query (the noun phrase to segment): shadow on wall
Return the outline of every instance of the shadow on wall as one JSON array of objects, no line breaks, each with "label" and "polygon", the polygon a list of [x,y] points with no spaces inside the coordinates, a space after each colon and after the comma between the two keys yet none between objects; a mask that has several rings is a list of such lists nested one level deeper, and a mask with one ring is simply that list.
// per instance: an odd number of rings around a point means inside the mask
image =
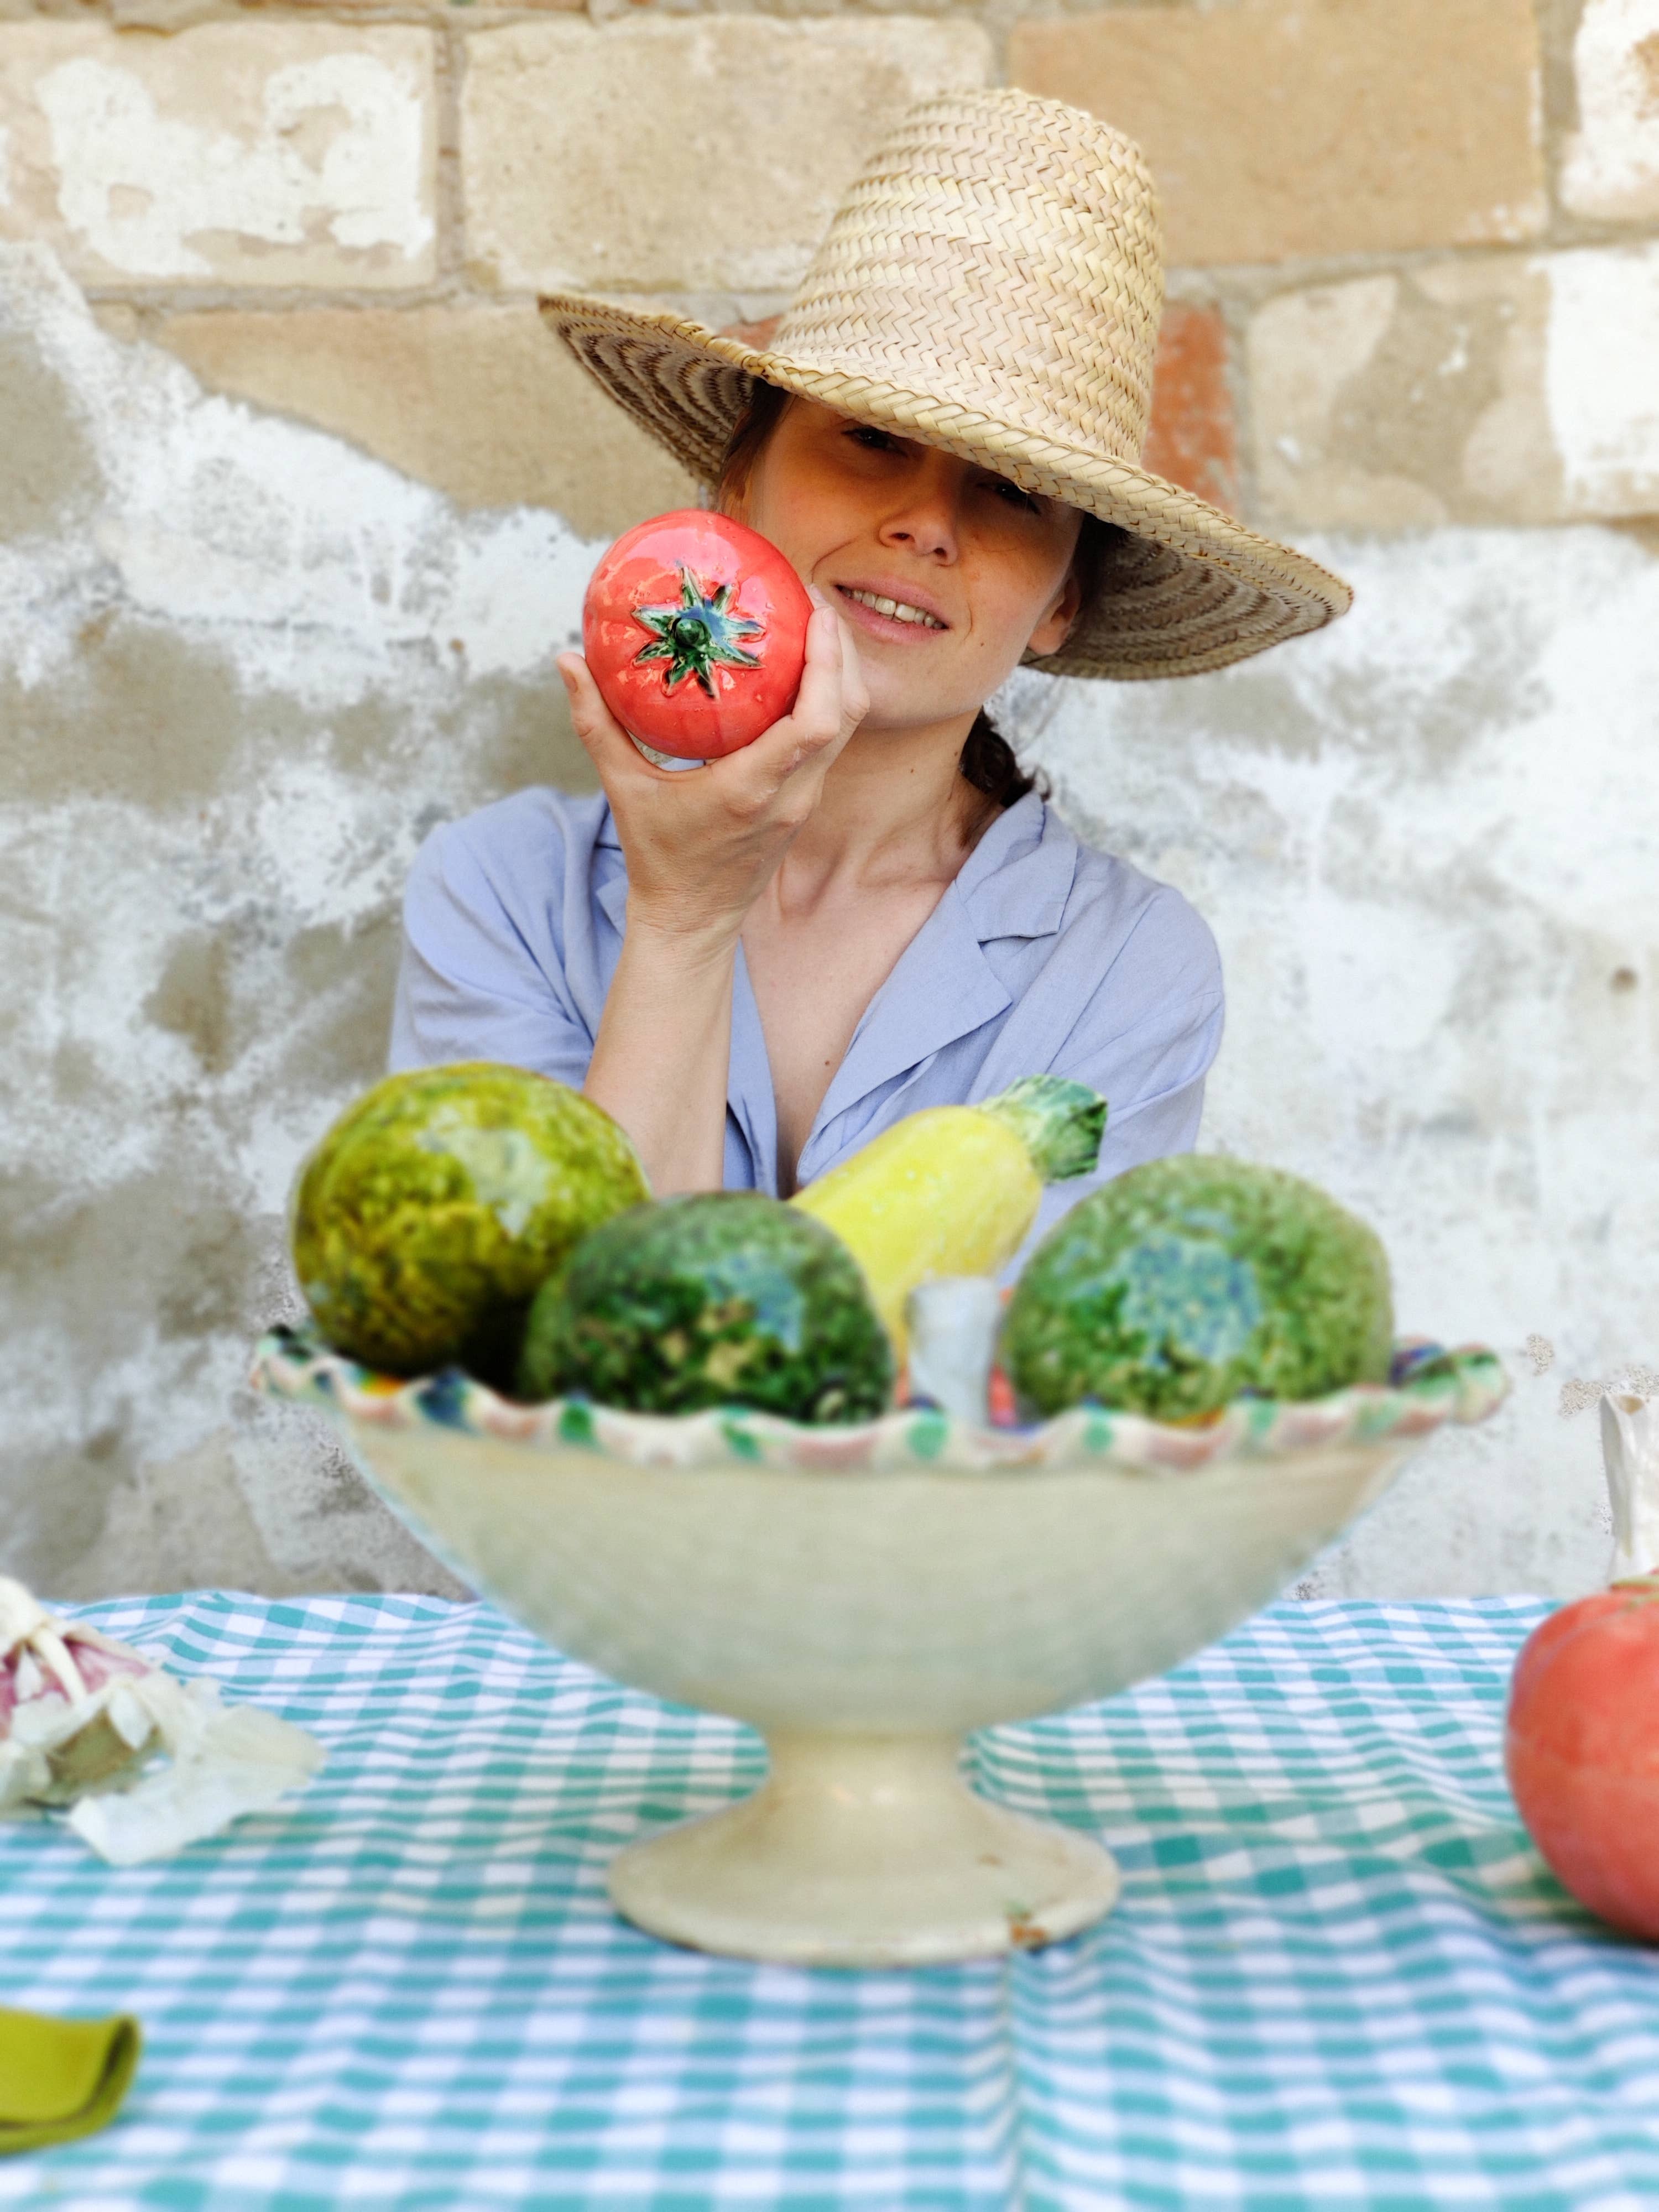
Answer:
[{"label": "shadow on wall", "polygon": [[591,552],[550,513],[471,514],[328,437],[204,393],[173,359],[107,338],[43,249],[0,246],[0,373],[9,423],[0,451],[0,743],[4,753],[4,1018],[8,1032],[4,1291],[8,1346],[0,1566],[65,1596],[214,1581],[273,1589],[319,1585],[453,1587],[305,1425],[256,1408],[240,1390],[252,1332],[291,1308],[281,1217],[295,1161],[343,1102],[382,1068],[403,875],[430,824],[532,781],[591,787],[591,770],[568,729],[552,656],[574,638]]}]

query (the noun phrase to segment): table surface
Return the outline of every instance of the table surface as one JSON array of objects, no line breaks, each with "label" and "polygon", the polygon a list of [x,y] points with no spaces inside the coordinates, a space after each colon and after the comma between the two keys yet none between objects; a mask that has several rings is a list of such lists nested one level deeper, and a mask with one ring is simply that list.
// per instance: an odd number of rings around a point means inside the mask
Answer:
[{"label": "table surface", "polygon": [[100,1626],[302,1722],[328,1743],[328,1765],[301,1798],[156,1867],[112,1871],[54,1825],[0,1826],[0,1987],[8,2002],[66,2014],[137,2013],[147,2054],[121,2121],[98,2138],[0,2164],[0,2203],[93,2208],[585,2205],[986,2208],[986,2212],[1136,2207],[1503,2207],[1503,2212],[1601,2212],[1659,2204],[1659,1957],[1603,1932],[1564,1895],[1530,1850],[1503,1783],[1498,1741],[1508,1669],[1540,1602],[1281,1604],[1179,1669],[1112,1701],[975,1741],[975,1780],[991,1795],[1097,1832],[1122,1864],[1122,1902],[1095,1930],[1037,1954],[954,1968],[852,1974],[753,1966],[672,1949],[632,1931],[607,1909],[605,1863],[641,1831],[726,1801],[759,1777],[758,1741],[734,1725],[627,1692],[544,1648],[488,1608],[400,1595],[269,1601],[216,1592],[83,1607]]}]

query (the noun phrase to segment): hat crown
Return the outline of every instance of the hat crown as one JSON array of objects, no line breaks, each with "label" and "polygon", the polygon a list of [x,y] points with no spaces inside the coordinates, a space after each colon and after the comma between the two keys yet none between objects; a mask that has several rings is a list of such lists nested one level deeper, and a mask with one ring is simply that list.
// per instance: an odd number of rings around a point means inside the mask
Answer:
[{"label": "hat crown", "polygon": [[1141,467],[1164,283],[1155,190],[1133,143],[1084,112],[1010,89],[946,95],[907,112],[845,198],[791,308],[772,330],[714,332],[674,313],[564,295],[544,299],[541,311],[578,360],[635,420],[705,483],[716,483],[757,380],[920,441],[1110,524],[1089,592],[1062,647],[1034,664],[1056,673],[1139,678],[1219,668],[1328,622],[1351,602],[1347,587],[1304,555],[1258,536],[1197,495]]},{"label": "hat crown", "polygon": [[885,385],[1015,427],[1031,436],[1133,463],[1146,436],[1164,285],[1161,236],[1154,185],[1138,147],[1118,131],[1072,106],[1012,90],[951,94],[908,110],[850,190],[771,343],[773,350],[804,368]]}]

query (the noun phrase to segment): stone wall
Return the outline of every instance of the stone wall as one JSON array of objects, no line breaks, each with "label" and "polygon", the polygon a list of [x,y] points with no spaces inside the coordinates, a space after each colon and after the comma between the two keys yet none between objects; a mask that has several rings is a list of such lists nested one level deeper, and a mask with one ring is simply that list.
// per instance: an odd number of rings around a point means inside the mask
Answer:
[{"label": "stone wall", "polygon": [[592,6],[0,0],[0,708],[6,1328],[0,1565],[65,1595],[219,1580],[265,1588],[446,1584],[300,1418],[261,1411],[240,1388],[251,1333],[289,1306],[280,1212],[300,1152],[381,1060],[401,874],[427,825],[525,781],[586,781],[552,678],[597,542],[690,488],[543,338],[532,295],[552,284],[666,301],[723,324],[775,313],[884,118],[933,88],[1006,80],[1093,106],[1142,140],[1161,184],[1173,264],[1150,462],[1353,575],[1358,606],[1337,629],[1229,675],[1156,688],[1018,683],[1006,713],[1080,826],[1188,889],[1216,925],[1229,968],[1231,1018],[1205,1139],[1311,1173],[1376,1220],[1395,1255],[1405,1325],[1498,1341],[1516,1367],[1516,1400],[1492,1431],[1444,1441],[1307,1586],[1352,1593],[1585,1586],[1606,1559],[1594,1425],[1559,1417],[1560,1385],[1658,1352],[1659,957],[1659,0],[1212,0],[1212,5]]}]

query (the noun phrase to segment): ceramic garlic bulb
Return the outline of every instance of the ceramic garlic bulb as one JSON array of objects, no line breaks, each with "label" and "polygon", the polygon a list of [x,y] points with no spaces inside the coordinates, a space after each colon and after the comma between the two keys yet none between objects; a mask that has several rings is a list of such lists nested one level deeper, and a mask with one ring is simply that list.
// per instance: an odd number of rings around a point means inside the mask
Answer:
[{"label": "ceramic garlic bulb", "polygon": [[988,1276],[939,1277],[912,1290],[905,1306],[908,1340],[908,1380],[911,1400],[931,1401],[949,1415],[983,1425],[988,1419],[988,1387],[1002,1304],[996,1282]]},{"label": "ceramic garlic bulb", "polygon": [[1659,1397],[1644,1398],[1626,1392],[1609,1390],[1601,1397],[1601,1419],[1605,1468],[1612,1508],[1615,1547],[1611,1580],[1659,1571]]}]

